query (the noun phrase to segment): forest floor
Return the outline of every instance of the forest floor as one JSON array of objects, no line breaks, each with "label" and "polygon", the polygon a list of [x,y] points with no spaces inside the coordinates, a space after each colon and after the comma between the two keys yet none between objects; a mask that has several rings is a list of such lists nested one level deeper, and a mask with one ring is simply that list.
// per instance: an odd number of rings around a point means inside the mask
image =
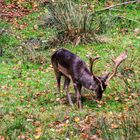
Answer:
[{"label": "forest floor", "polygon": [[[82,90],[82,96],[83,108],[81,111],[77,108],[75,95],[72,83],[71,84],[70,89],[75,106],[72,108],[68,103],[66,96],[65,91],[61,90],[62,98],[58,93],[56,81],[53,69],[50,60],[51,56],[57,48],[52,48],[44,49],[45,44],[50,37],[54,35],[54,31],[52,29],[42,26],[42,16],[48,12],[45,8],[37,8],[34,3],[34,10],[26,9],[19,10],[19,14],[16,6],[10,5],[14,10],[8,12],[7,11],[3,4],[3,13],[7,15],[10,13],[10,16],[4,16],[0,23],[0,28],[3,32],[0,39],[1,46],[5,46],[3,49],[3,55],[0,59],[0,140],[10,140],[22,139],[31,140],[35,139],[48,140],[52,139],[55,140],[59,139],[72,140],[86,139],[90,140],[113,139],[131,139],[131,140],[140,138],[140,116],[139,112],[140,98],[139,99],[140,91],[140,30],[140,26],[129,27],[129,25],[125,25],[120,29],[120,25],[103,36],[106,41],[101,44],[79,45],[75,47],[71,45],[65,45],[64,47],[76,54],[89,65],[87,56],[101,56],[101,60],[94,65],[94,71],[96,75],[101,75],[107,71],[112,71],[114,67],[111,59],[117,57],[122,52],[127,49],[128,51],[128,58],[120,67],[116,76],[112,80],[104,93],[101,101],[97,103],[95,100],[95,94],[85,89]],[[127,17],[140,22],[140,11],[135,10],[135,6],[124,10]],[[29,50],[24,51],[24,53],[19,50],[20,46],[24,46],[29,41],[36,41],[33,45],[33,53],[28,53]],[[45,43],[40,44],[40,40]],[[25,55],[23,57],[19,56],[23,54]],[[17,9],[13,14],[11,13]]]}]

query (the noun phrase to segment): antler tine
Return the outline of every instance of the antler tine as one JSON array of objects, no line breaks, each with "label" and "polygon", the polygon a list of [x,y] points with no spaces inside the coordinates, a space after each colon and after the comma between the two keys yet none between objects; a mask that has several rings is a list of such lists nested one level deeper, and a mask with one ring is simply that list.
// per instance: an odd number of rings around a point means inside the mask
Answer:
[{"label": "antler tine", "polygon": [[90,71],[95,78],[99,81],[102,89],[103,90],[102,82],[101,81],[98,77],[94,75],[92,68],[93,68],[93,63],[99,59],[101,57],[99,56],[98,56],[94,58],[91,57],[89,58],[90,62]]},{"label": "antler tine", "polygon": [[101,57],[98,56],[94,58],[90,57],[89,56],[90,66],[90,71],[93,75],[93,69],[92,71],[93,63],[99,59]]},{"label": "antler tine", "polygon": [[115,66],[115,68],[113,72],[109,77],[106,82],[106,84],[108,84],[111,78],[112,79],[115,75],[116,73],[118,68],[123,61],[127,58],[127,49],[126,51],[122,53],[114,60],[111,60],[114,62]]}]

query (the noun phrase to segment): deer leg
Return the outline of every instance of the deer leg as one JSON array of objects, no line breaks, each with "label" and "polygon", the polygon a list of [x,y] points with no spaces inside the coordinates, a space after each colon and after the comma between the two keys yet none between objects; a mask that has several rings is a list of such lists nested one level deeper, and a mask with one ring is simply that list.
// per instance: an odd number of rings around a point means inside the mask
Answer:
[{"label": "deer leg", "polygon": [[65,77],[64,89],[65,87],[67,97],[70,105],[73,106],[73,101],[72,103],[70,92],[69,94],[68,88],[70,83],[70,79],[67,77]]},{"label": "deer leg", "polygon": [[61,89],[60,85],[61,79],[61,74],[62,76],[61,72],[55,72],[57,82],[58,92],[61,93]]},{"label": "deer leg", "polygon": [[96,97],[96,100],[100,101],[102,97],[102,94],[99,95],[99,93]]},{"label": "deer leg", "polygon": [[67,79],[64,75],[64,83],[63,90],[66,90],[67,84]]},{"label": "deer leg", "polygon": [[74,83],[74,88],[76,93],[77,99],[77,104],[80,109],[82,109],[81,96],[81,88],[82,88],[81,84]]}]

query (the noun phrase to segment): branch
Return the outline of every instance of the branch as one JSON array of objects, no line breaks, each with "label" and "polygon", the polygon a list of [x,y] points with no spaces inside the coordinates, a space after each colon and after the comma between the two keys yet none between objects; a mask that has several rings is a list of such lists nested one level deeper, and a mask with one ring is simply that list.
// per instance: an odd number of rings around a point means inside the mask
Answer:
[{"label": "branch", "polygon": [[133,0],[135,1],[130,1],[118,4],[110,6],[100,10],[96,11],[90,14],[93,15],[95,14],[98,13],[112,9],[112,8],[124,5],[138,3],[136,2],[140,3],[140,0]]},{"label": "branch", "polygon": [[0,14],[0,16],[9,16],[9,14]]},{"label": "branch", "polygon": [[122,18],[126,20],[127,20],[140,24],[140,22],[136,20],[131,19],[123,16],[113,16],[117,18]]}]

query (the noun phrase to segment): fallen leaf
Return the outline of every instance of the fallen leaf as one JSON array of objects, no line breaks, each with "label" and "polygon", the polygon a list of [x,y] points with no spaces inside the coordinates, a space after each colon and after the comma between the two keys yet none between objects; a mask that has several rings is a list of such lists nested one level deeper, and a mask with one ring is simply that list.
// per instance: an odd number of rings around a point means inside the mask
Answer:
[{"label": "fallen leaf", "polygon": [[38,30],[38,25],[34,25],[34,29],[37,30]]},{"label": "fallen leaf", "polygon": [[56,98],[56,101],[59,102],[60,100],[60,98]]},{"label": "fallen leaf", "polygon": [[43,107],[41,107],[40,110],[40,112],[45,112],[46,109]]},{"label": "fallen leaf", "polygon": [[115,97],[115,101],[119,101],[119,97]]},{"label": "fallen leaf", "polygon": [[98,107],[101,108],[102,106],[98,104]]},{"label": "fallen leaf", "polygon": [[0,136],[0,140],[5,140],[4,136]]},{"label": "fallen leaf", "polygon": [[35,120],[31,119],[27,119],[27,122],[33,122]]},{"label": "fallen leaf", "polygon": [[34,136],[36,140],[37,139],[38,139],[42,136],[39,134],[37,134]]},{"label": "fallen leaf", "polygon": [[[22,134],[17,137],[21,140],[22,140],[26,138],[25,135]],[[0,140],[1,140],[1,139],[0,138]]]},{"label": "fallen leaf", "polygon": [[115,124],[111,124],[111,128],[114,129],[120,128],[119,127],[119,126]]},{"label": "fallen leaf", "polygon": [[68,118],[66,121],[66,124],[70,123],[69,122]]},{"label": "fallen leaf", "polygon": [[97,136],[98,135],[92,135],[92,137],[90,137],[90,140],[99,140]]},{"label": "fallen leaf", "polygon": [[39,139],[41,137],[42,133],[42,129],[43,128],[40,127],[36,128],[35,132],[37,133],[34,135],[35,139]]},{"label": "fallen leaf", "polygon": [[31,138],[27,138],[26,140],[33,140]]},{"label": "fallen leaf", "polygon": [[88,139],[89,137],[89,135],[84,133],[82,133],[82,139]]},{"label": "fallen leaf", "polygon": [[42,132],[42,128],[40,127],[38,127],[38,129],[37,127],[35,131],[38,132]]},{"label": "fallen leaf", "polygon": [[39,127],[41,125],[40,121],[37,121],[33,123],[34,126]]},{"label": "fallen leaf", "polygon": [[81,125],[81,131],[84,132],[90,132],[91,128],[92,125],[90,123],[89,125],[85,124],[86,125]]},{"label": "fallen leaf", "polygon": [[77,124],[80,120],[80,118],[79,117],[75,117],[74,120]]}]

